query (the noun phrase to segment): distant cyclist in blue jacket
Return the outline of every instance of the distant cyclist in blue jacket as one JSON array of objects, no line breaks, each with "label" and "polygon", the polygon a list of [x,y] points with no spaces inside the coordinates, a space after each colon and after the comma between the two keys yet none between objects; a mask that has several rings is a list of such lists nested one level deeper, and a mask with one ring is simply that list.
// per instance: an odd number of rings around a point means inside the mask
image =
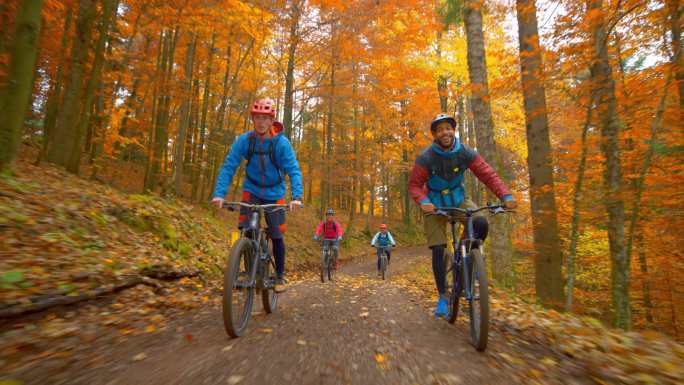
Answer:
[{"label": "distant cyclist in blue jacket", "polygon": [[387,255],[388,263],[390,262],[391,256],[391,248],[397,245],[388,229],[386,224],[380,224],[380,231],[376,233],[371,242],[372,246],[376,247],[377,251],[377,265],[378,275],[381,275],[380,268],[380,257],[383,251],[385,251]]},{"label": "distant cyclist in blue jacket", "polygon": [[[303,195],[302,174],[293,149],[288,139],[281,134],[283,127],[280,122],[275,121],[275,112],[272,99],[262,99],[255,102],[250,111],[255,130],[240,135],[235,141],[225,159],[217,179],[213,195],[212,203],[219,207],[223,205],[225,196],[236,171],[242,160],[246,160],[245,174],[243,189],[242,201],[254,204],[263,204],[284,203],[286,188],[284,174],[289,175],[292,199],[288,207],[292,210],[302,205],[301,200]],[[269,235],[272,241],[276,267],[277,280],[274,288],[276,292],[285,292],[285,245],[283,235],[285,231],[285,213],[282,209],[266,213]],[[248,226],[248,209],[242,208],[239,217],[239,228]]]}]

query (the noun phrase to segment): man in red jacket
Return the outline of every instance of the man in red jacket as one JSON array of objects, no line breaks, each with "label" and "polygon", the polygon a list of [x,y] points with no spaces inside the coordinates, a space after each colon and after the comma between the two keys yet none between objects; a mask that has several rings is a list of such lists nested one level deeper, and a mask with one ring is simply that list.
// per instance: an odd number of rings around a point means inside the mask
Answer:
[{"label": "man in red jacket", "polygon": [[335,220],[333,208],[329,208],[326,212],[326,220],[322,221],[317,227],[314,237],[314,240],[321,240],[322,236],[324,244],[327,243],[333,250],[333,255],[335,268],[338,268],[339,243],[342,239],[343,231],[342,226]]},{"label": "man in red jacket", "polygon": [[[456,123],[453,117],[446,114],[438,114],[431,123],[431,133],[434,140],[431,146],[424,150],[416,159],[408,185],[409,193],[425,214],[424,222],[426,238],[432,253],[432,266],[439,297],[434,314],[439,317],[446,317],[448,300],[446,294],[446,267],[444,263],[444,254],[447,242],[446,218],[442,216],[426,215],[434,212],[436,207],[462,207],[475,208],[473,202],[465,197],[465,191],[463,185],[465,171],[468,169],[498,197],[502,200],[507,208],[511,209],[517,206],[516,202],[505,184],[490,165],[476,152],[460,143],[455,136]],[[473,222],[475,232],[479,239],[485,240],[489,225],[485,217],[477,216]]]}]

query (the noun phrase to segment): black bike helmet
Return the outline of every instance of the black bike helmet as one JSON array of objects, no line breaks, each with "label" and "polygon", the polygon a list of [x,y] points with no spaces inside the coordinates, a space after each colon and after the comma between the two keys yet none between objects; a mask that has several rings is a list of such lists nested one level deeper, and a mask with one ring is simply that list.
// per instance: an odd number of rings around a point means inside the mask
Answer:
[{"label": "black bike helmet", "polygon": [[443,121],[446,121],[450,123],[452,127],[456,128],[456,122],[454,118],[448,114],[440,113],[432,120],[430,128],[431,128],[431,131],[435,131],[437,124],[438,124]]},{"label": "black bike helmet", "polygon": [[334,210],[332,208],[328,208],[326,212],[326,215],[334,215]]}]

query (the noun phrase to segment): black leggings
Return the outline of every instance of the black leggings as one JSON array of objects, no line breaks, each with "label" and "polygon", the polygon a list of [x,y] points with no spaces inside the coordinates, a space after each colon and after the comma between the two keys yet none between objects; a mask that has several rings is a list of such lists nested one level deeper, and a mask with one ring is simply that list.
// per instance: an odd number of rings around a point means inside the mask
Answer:
[{"label": "black leggings", "polygon": [[[448,262],[445,257],[445,253],[446,245],[437,245],[429,247],[432,249],[432,267],[436,286],[439,294],[444,296],[446,293],[446,278],[447,264]],[[484,240],[486,239],[488,232],[488,223],[486,217],[477,217],[473,219],[473,226],[476,238]]]}]

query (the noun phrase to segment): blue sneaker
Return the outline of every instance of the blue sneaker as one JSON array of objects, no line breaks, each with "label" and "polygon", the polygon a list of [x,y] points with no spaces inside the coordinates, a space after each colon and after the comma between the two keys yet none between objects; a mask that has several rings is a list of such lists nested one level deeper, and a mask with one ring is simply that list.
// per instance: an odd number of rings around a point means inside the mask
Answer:
[{"label": "blue sneaker", "polygon": [[439,298],[434,313],[436,317],[446,317],[448,312],[447,307],[448,307],[448,303],[447,299],[443,298]]}]

